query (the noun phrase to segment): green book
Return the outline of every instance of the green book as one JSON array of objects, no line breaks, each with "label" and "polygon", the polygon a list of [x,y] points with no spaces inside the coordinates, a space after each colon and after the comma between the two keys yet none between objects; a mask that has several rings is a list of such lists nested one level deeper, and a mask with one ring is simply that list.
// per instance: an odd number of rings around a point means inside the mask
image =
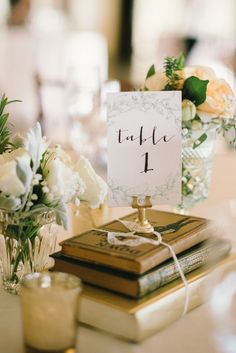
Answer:
[{"label": "green book", "polygon": [[[93,263],[84,262],[80,260],[64,256],[60,253],[56,253],[52,255],[55,261],[55,265],[53,270],[75,274],[85,282],[123,294],[135,298],[139,298],[171,282],[180,277],[177,267],[172,258],[171,259],[141,275],[137,275],[118,270],[113,269]],[[231,251],[231,245],[230,241],[223,239],[216,239],[212,241],[205,241],[178,255],[178,258],[184,273],[186,274],[200,267],[211,263],[212,262],[217,262],[226,256]]]}]

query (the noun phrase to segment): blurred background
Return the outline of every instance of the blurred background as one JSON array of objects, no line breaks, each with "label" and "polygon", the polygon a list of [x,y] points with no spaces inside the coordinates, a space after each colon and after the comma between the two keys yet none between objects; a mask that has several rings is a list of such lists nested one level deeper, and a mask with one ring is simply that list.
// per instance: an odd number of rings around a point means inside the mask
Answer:
[{"label": "blurred background", "polygon": [[217,76],[227,79],[234,88],[236,61],[235,22],[236,0],[191,0],[0,0],[0,93],[5,93],[10,99],[19,99],[23,101],[9,107],[12,114],[13,130],[23,131],[33,125],[37,120],[41,121],[45,133],[49,139],[63,144],[79,153],[83,153],[101,165],[105,163],[105,148],[106,92],[137,89],[143,82],[148,68],[154,63],[157,67],[162,65],[163,57],[185,53],[189,65],[197,64],[210,66],[216,71]]},{"label": "blurred background", "polygon": [[[89,157],[99,174],[105,176],[106,162],[106,93],[138,89],[143,84],[148,68],[153,64],[161,68],[165,56],[176,56],[183,52],[186,56],[187,65],[203,65],[212,67],[218,76],[227,80],[235,91],[236,55],[236,0],[0,0],[0,96],[4,93],[11,99],[18,99],[23,102],[13,104],[8,107],[11,114],[12,130],[19,132],[24,132],[39,120],[48,139],[61,144],[77,157],[81,153]],[[217,219],[219,225],[234,243],[236,249],[235,231],[236,217],[235,156],[222,154],[213,171],[213,181],[210,201],[195,209],[195,215]],[[111,210],[104,208],[101,214],[98,209],[90,213],[81,211],[83,217],[76,219],[70,229],[75,235],[85,226],[94,228],[98,224],[104,223],[113,218],[117,218],[129,211],[121,210],[113,215]],[[221,299],[226,294],[223,286],[216,307],[222,307]]]}]

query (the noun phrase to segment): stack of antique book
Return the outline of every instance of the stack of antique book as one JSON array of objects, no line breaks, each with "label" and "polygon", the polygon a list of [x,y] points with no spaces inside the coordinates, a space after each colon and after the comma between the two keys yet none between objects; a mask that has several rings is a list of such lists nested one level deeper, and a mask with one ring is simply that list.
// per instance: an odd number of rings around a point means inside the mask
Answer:
[{"label": "stack of antique book", "polygon": [[[75,274],[84,282],[80,313],[80,321],[134,341],[140,341],[180,317],[183,310],[185,298],[185,290],[177,267],[168,248],[162,245],[156,245],[155,242],[139,243],[134,246],[127,245],[127,238],[119,237],[119,233],[126,233],[130,231],[117,219],[97,229],[91,230],[66,240],[61,243],[62,248],[60,252],[53,255],[55,262],[54,270]],[[206,219],[153,210],[148,210],[148,218],[155,230],[161,234],[163,241],[171,245],[177,256],[183,272],[187,276],[190,301],[189,310],[201,304],[204,299],[202,293],[208,280],[210,271],[209,265],[213,263],[219,273],[223,274],[236,267],[236,260],[229,254],[231,247],[230,242],[219,238],[216,227]],[[134,221],[138,215],[134,213],[121,219],[127,221]],[[109,234],[117,234],[118,244],[109,241]],[[156,240],[156,236],[152,234],[140,234],[140,236]],[[121,244],[125,238],[126,245]]]}]

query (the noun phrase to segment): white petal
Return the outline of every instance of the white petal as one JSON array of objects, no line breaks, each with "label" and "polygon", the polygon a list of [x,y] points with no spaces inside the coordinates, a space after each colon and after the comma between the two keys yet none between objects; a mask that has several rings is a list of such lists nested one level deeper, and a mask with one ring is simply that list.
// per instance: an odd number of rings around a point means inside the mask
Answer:
[{"label": "white petal", "polygon": [[200,118],[203,123],[208,123],[213,119],[218,117],[214,115],[206,112],[204,112],[197,110],[197,114]]},{"label": "white petal", "polygon": [[82,157],[81,157],[76,167],[76,168],[80,175],[85,185],[85,189],[83,193],[79,195],[81,199],[88,202],[90,206],[90,207],[95,208],[97,207],[104,202],[104,199],[107,193],[107,186],[104,180],[98,175],[96,173],[90,163],[86,158]]},{"label": "white petal", "polygon": [[229,130],[225,131],[225,135],[226,139],[230,142],[234,141],[234,140],[236,137],[236,131],[235,127],[232,126]]}]

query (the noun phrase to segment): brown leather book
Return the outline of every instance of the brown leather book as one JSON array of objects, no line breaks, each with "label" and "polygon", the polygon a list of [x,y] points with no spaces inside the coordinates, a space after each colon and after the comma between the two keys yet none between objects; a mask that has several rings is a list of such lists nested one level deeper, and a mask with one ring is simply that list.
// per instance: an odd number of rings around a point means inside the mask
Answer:
[{"label": "brown leather book", "polygon": [[[117,269],[132,273],[142,274],[167,260],[171,257],[171,253],[167,247],[150,243],[145,243],[134,246],[122,245],[123,237],[119,238],[121,245],[114,245],[108,241],[108,232],[128,232],[127,228],[116,220],[96,229],[92,229],[86,232],[68,239],[60,243],[62,247],[61,251],[63,255],[75,258],[87,262],[95,263]],[[161,211],[151,209],[147,211],[147,217],[154,227],[155,231],[160,232],[164,241],[172,246],[176,254],[178,254],[207,239],[212,235],[217,235],[215,226],[208,220],[202,218]],[[134,221],[137,217],[137,211],[133,214],[123,217],[122,220]],[[155,234],[140,234],[140,236],[156,240]]]}]

